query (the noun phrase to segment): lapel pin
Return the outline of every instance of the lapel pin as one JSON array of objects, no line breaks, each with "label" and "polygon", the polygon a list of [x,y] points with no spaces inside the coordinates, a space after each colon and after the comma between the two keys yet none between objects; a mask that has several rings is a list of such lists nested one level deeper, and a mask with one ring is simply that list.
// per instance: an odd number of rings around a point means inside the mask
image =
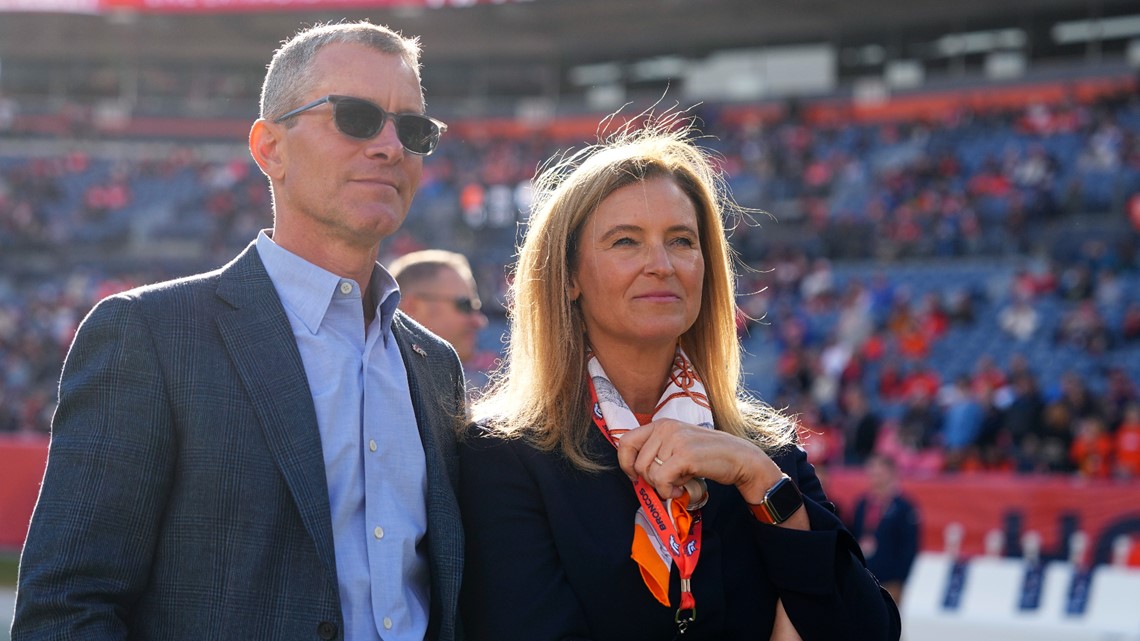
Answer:
[{"label": "lapel pin", "polygon": [[422,357],[427,357],[427,354],[425,350],[417,344],[412,344],[412,350]]}]

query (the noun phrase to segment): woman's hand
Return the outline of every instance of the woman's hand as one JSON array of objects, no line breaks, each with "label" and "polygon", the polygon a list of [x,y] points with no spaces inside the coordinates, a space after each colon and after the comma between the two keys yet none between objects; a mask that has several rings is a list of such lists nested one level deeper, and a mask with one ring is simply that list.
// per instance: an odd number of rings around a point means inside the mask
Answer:
[{"label": "woman's hand", "polygon": [[659,419],[623,434],[618,443],[618,458],[620,467],[632,480],[640,476],[650,483],[663,498],[679,498],[683,485],[696,476],[723,484],[737,486],[746,501],[756,504],[762,501],[767,490],[781,478],[782,472],[763,450],[749,441],[726,433],[696,426],[671,419]]},{"label": "woman's hand", "polygon": [[[745,501],[754,505],[762,502],[768,490],[782,478],[783,472],[759,446],[743,438],[670,419],[659,419],[625,433],[618,442],[618,464],[631,479],[645,478],[663,498],[679,498],[686,482],[698,477],[737,487]],[[769,641],[800,641],[801,637],[784,609],[782,601],[777,600],[776,621]],[[801,530],[811,529],[806,510],[801,508],[779,526]]]}]

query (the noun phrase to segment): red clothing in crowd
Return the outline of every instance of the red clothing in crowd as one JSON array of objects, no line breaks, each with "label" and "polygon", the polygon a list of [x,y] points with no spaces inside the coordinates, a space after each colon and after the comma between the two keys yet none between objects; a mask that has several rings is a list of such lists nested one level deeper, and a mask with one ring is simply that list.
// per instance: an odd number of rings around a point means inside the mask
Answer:
[{"label": "red clothing in crowd", "polygon": [[1126,421],[1118,428],[1115,438],[1115,450],[1117,471],[1121,474],[1133,478],[1140,478],[1140,422],[1132,422]]},{"label": "red clothing in crowd", "polygon": [[1080,474],[1087,477],[1096,478],[1107,478],[1111,476],[1112,470],[1113,448],[1113,439],[1107,434],[1102,431],[1089,431],[1078,434],[1070,449],[1070,457],[1077,467]]}]

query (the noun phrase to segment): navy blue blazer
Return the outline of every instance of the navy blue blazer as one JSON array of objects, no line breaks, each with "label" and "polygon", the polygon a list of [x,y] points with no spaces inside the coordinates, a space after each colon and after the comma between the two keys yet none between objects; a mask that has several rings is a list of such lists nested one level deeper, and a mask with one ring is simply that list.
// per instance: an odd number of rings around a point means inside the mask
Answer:
[{"label": "navy blue blazer", "polygon": [[[539,451],[523,440],[492,437],[475,428],[460,443],[460,500],[467,536],[467,553],[461,612],[468,638],[477,641],[664,641],[675,637],[674,610],[654,600],[630,555],[637,501],[628,478],[618,468],[615,449],[594,429],[587,446],[592,458],[611,469],[593,475],[573,468],[560,454]],[[697,606],[697,619],[681,640],[769,640],[778,596],[804,641],[899,639],[900,618],[894,603],[866,569],[857,544],[838,519],[801,447],[790,447],[772,458],[801,487],[813,530],[799,531],[759,523],[735,487],[709,483],[710,499],[703,509],[703,546],[691,583]],[[679,579],[674,568],[670,592],[674,607],[679,601]]]},{"label": "navy blue blazer", "polygon": [[[238,258],[215,272],[135,290],[101,301],[81,325],[65,363],[45,476],[22,557],[13,633],[14,641],[49,639],[288,640],[343,639],[327,484],[316,417],[303,365],[284,310],[252,243]],[[463,538],[454,485],[457,478],[456,425],[464,404],[462,372],[452,348],[398,312],[392,328],[403,355],[426,458],[428,478],[428,554],[431,577],[430,639],[457,639],[457,603],[463,560]]]},{"label": "navy blue blazer", "polygon": [[913,502],[899,493],[891,499],[872,530],[867,525],[868,496],[859,498],[851,525],[851,531],[857,540],[863,540],[865,536],[873,536],[875,540],[874,551],[867,555],[867,566],[879,580],[885,583],[894,581],[905,582],[918,553],[919,541],[919,518]]}]

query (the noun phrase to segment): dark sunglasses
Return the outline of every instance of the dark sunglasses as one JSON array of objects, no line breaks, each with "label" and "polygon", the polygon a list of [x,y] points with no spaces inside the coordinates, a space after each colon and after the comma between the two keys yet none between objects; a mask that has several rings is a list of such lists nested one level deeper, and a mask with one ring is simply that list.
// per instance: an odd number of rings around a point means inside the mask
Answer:
[{"label": "dark sunglasses", "polygon": [[463,314],[468,315],[476,313],[480,311],[482,306],[480,300],[476,298],[462,297],[453,298],[447,296],[427,294],[412,294],[412,296],[431,301],[444,301],[451,302],[457,311]]},{"label": "dark sunglasses", "polygon": [[335,124],[340,132],[351,137],[364,140],[371,139],[379,133],[389,118],[395,123],[397,137],[406,150],[416,155],[429,155],[434,151],[442,134],[447,128],[446,124],[427,116],[413,113],[392,113],[367,100],[346,96],[328,95],[284,114],[273,121],[279,123],[326,103],[332,104]]}]

